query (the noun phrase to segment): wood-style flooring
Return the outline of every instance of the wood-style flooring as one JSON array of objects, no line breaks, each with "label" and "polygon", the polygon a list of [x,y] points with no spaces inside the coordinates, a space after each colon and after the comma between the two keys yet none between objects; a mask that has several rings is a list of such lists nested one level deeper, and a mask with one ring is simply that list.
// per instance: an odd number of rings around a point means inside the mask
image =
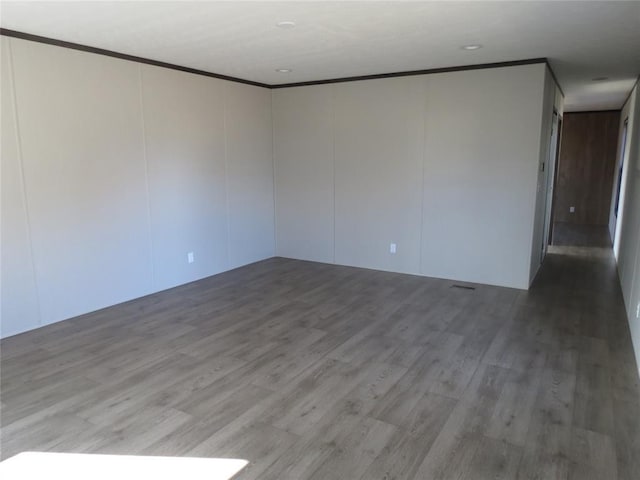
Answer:
[{"label": "wood-style flooring", "polygon": [[124,454],[244,458],[251,462],[236,478],[272,480],[599,479],[640,479],[640,386],[612,256],[601,257],[550,255],[529,292],[481,285],[469,289],[453,286],[458,282],[276,258],[7,339],[2,341],[1,440],[3,459],[24,450]]},{"label": "wood-style flooring", "polygon": [[598,247],[601,248],[608,248],[612,246],[610,234],[607,225],[587,225],[558,222],[554,222],[552,234],[553,239],[552,244],[556,246]]}]

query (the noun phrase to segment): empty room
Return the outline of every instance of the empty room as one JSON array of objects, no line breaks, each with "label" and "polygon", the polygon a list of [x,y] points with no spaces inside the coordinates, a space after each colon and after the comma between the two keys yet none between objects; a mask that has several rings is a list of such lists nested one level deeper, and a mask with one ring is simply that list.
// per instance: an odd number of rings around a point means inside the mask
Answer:
[{"label": "empty room", "polygon": [[1,173],[0,478],[49,479],[368,480],[638,480],[640,472],[640,2],[279,1],[15,2],[0,1]]}]

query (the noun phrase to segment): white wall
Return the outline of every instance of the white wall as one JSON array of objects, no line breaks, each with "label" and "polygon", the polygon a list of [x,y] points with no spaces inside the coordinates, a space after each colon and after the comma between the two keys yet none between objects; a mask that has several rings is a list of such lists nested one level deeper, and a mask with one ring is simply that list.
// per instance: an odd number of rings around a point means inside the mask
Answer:
[{"label": "white wall", "polygon": [[276,205],[276,242],[278,255],[328,263],[334,263],[334,196],[333,91],[331,86],[320,85],[305,88],[278,90],[273,90],[274,157],[278,160],[275,164]]},{"label": "white wall", "polygon": [[[222,81],[161,68],[143,65],[141,69],[142,81],[142,102],[148,178],[151,242],[154,288],[160,290],[225,270],[228,263],[224,110],[224,86]],[[186,253],[194,251],[195,263],[189,264],[185,261]]]},{"label": "white wall", "polygon": [[[618,225],[619,229],[615,252],[617,257],[618,271],[624,299],[639,372],[640,374],[640,315],[638,315],[640,307],[640,96],[637,85],[632,95],[625,106],[622,112],[628,112],[628,155],[625,161],[623,174],[625,193],[624,199],[619,208],[620,221]],[[624,123],[624,113],[620,120]]]},{"label": "white wall", "polygon": [[29,224],[27,216],[24,182],[19,146],[17,125],[15,115],[13,85],[13,74],[10,56],[9,43],[4,37],[0,37],[1,54],[0,75],[0,121],[1,197],[0,201],[1,237],[0,247],[1,257],[1,279],[0,277],[2,331],[13,332],[35,328],[41,323],[32,257]]},{"label": "white wall", "polygon": [[[541,145],[540,141],[546,65],[533,65],[274,90],[274,145],[277,201],[276,211],[277,255],[521,288],[529,286],[537,174]],[[332,240],[329,229],[308,227],[318,218],[325,226],[335,225]],[[389,243],[397,243],[397,254],[389,254]]]},{"label": "white wall", "polygon": [[[274,254],[273,166],[271,152],[271,91],[169,70],[2,36],[2,315],[0,335],[7,336],[227,270]],[[195,263],[188,264],[186,255],[194,251]]]},{"label": "white wall", "polygon": [[226,139],[228,215],[229,227],[229,267],[234,268],[266,258],[272,257],[275,253],[274,204],[274,178],[272,144],[271,95],[270,90],[236,83],[225,82],[225,123]]},{"label": "white wall", "polygon": [[21,155],[19,159],[24,173],[27,212],[42,324],[46,324],[149,293],[151,289],[149,237],[146,227],[147,213],[144,183],[145,173],[139,88],[139,72],[136,64],[35,43],[10,39]]},{"label": "white wall", "polygon": [[562,97],[559,93],[556,85],[548,69],[545,69],[545,78],[539,141],[540,143],[535,203],[534,226],[531,246],[530,267],[530,284],[534,279],[543,261],[542,253],[548,239],[544,238],[545,234],[545,224],[547,209],[547,184],[549,177],[553,172],[550,160],[550,153],[553,123],[553,114],[554,106],[558,112],[562,103]]},{"label": "white wall", "polygon": [[533,235],[537,174],[540,155],[540,138],[545,78],[545,64],[443,74],[428,78],[427,116],[425,168],[422,271],[425,275],[526,289],[529,285],[531,244]]},{"label": "white wall", "polygon": [[[405,77],[380,80],[337,84],[333,86],[334,99],[335,223],[335,262],[339,264],[409,273],[419,273],[420,251],[422,164],[424,133],[424,86],[423,79],[418,77]],[[388,247],[392,242],[397,244],[397,253],[390,256]]]},{"label": "white wall", "polygon": [[[530,284],[537,173],[543,143],[546,70],[544,64],[273,90],[269,90],[2,36],[2,337],[188,282],[277,254],[283,256],[521,288]],[[389,254],[389,243],[397,243],[397,254]],[[187,264],[187,252],[194,252],[195,263]]]}]

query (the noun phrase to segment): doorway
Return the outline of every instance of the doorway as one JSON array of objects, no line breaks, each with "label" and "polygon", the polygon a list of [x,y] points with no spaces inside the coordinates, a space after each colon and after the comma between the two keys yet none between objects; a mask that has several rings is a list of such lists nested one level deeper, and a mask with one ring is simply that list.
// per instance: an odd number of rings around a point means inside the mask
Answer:
[{"label": "doorway", "polygon": [[[563,118],[561,148],[557,158],[557,171],[553,202],[553,209],[550,221],[551,243],[554,247],[581,247],[611,248],[610,227],[616,194],[617,155],[619,148],[620,111],[596,111],[594,112],[565,112]],[[624,195],[624,173],[621,196]]]},{"label": "doorway", "polygon": [[626,118],[624,122],[621,138],[620,152],[619,156],[620,162],[617,171],[617,181],[615,186],[616,192],[614,199],[614,205],[613,214],[614,218],[612,224],[611,238],[613,242],[614,252],[616,258],[618,254],[619,242],[618,235],[619,229],[622,219],[622,212],[619,210],[624,201],[625,187],[625,164],[626,148],[628,129],[628,118]]},{"label": "doorway", "polygon": [[553,234],[553,202],[556,179],[558,168],[558,156],[560,144],[560,140],[561,124],[562,120],[554,108],[553,114],[551,136],[547,158],[547,162],[545,185],[546,194],[545,197],[545,216],[543,242],[541,253],[541,264],[544,259]]}]

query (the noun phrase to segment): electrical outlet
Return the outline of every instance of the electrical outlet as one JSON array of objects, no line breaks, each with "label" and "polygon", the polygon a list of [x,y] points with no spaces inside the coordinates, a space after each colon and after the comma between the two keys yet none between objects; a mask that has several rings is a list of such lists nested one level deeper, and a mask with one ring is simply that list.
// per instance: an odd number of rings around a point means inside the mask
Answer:
[{"label": "electrical outlet", "polygon": [[395,243],[391,243],[390,246],[389,251],[391,254],[395,254],[397,249],[397,247]]},{"label": "electrical outlet", "polygon": [[187,259],[188,263],[193,263],[194,261],[194,253],[192,252],[188,252],[187,255]]},{"label": "electrical outlet", "polygon": [[569,208],[569,212],[571,213],[575,213],[575,208],[574,206],[570,206]]}]

